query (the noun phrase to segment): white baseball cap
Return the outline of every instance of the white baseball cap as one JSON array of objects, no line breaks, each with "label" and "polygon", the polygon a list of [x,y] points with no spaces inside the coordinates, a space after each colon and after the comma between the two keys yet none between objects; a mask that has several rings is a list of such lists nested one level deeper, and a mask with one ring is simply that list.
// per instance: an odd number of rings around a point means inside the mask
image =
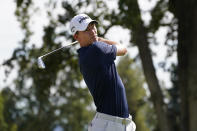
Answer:
[{"label": "white baseball cap", "polygon": [[70,28],[73,35],[78,31],[85,31],[88,26],[89,23],[93,22],[98,23],[96,20],[92,20],[88,15],[84,14],[79,14],[75,16],[71,19],[70,26]]}]

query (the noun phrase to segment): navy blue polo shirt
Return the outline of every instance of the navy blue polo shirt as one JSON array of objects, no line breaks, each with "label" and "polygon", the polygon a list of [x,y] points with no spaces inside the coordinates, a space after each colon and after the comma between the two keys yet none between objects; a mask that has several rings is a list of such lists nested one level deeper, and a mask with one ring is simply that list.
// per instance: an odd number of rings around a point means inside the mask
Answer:
[{"label": "navy blue polo shirt", "polygon": [[82,47],[77,51],[79,56],[79,60],[80,70],[84,78],[84,80],[88,87],[92,96],[98,112],[120,117],[127,118],[129,115],[128,111],[128,107],[125,90],[124,86],[117,72],[116,67],[114,61],[116,58],[116,54],[117,50],[116,46],[107,44],[103,42],[95,42],[90,45],[86,47]]}]

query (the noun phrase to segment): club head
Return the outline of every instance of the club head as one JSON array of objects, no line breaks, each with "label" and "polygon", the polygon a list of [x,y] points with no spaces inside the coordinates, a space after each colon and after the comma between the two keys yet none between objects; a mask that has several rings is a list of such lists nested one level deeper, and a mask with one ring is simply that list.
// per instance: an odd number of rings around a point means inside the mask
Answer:
[{"label": "club head", "polygon": [[45,65],[42,59],[42,57],[39,57],[37,63],[38,61],[38,66],[39,68],[44,69],[45,67]]}]

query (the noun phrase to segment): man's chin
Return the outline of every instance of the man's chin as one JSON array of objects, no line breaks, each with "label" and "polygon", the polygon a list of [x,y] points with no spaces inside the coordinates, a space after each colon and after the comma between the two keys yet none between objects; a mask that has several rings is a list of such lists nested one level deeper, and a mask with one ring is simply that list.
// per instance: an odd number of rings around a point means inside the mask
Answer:
[{"label": "man's chin", "polygon": [[98,41],[98,37],[94,38],[93,37],[92,42],[97,42]]}]

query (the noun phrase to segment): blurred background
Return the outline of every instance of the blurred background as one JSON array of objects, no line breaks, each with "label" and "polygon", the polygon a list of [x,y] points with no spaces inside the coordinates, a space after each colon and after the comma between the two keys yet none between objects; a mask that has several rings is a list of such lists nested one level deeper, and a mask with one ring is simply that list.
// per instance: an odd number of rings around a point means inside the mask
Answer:
[{"label": "blurred background", "polygon": [[87,131],[88,124],[92,119],[95,113],[95,107],[91,96],[84,82],[78,66],[77,49],[81,48],[77,45],[67,48],[44,59],[46,66],[45,70],[39,69],[37,65],[37,58],[44,54],[74,41],[69,28],[69,22],[72,17],[80,13],[85,13],[99,22],[97,29],[100,36],[126,45],[128,49],[127,55],[123,57],[117,57],[116,62],[116,66],[125,86],[126,90],[129,107],[129,111],[133,118],[137,126],[137,131],[196,131],[197,127],[197,66],[197,39],[197,2],[193,0],[112,0],[105,1],[101,0],[13,0],[11,1],[0,1],[0,110],[0,131]]}]

